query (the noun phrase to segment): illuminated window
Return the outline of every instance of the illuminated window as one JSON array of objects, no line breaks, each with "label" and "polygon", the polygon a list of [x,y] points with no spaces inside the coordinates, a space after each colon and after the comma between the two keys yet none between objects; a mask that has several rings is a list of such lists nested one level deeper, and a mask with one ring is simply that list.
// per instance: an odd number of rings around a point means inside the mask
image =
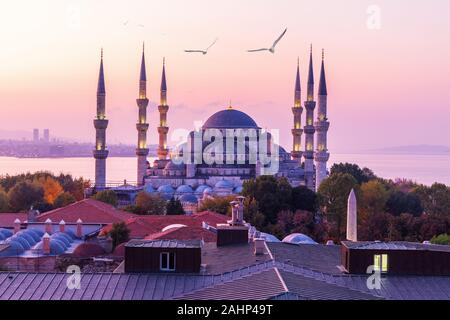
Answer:
[{"label": "illuminated window", "polygon": [[175,271],[175,253],[171,252],[162,252],[160,255],[160,270],[163,271]]},{"label": "illuminated window", "polygon": [[386,254],[382,254],[380,255],[374,255],[374,271],[380,271],[383,273],[387,273],[388,271],[388,255]]}]

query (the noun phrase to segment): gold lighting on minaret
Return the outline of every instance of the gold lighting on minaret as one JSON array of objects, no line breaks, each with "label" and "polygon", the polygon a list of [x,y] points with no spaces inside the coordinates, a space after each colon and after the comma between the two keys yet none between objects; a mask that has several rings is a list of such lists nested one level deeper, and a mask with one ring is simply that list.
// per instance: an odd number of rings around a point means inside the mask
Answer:
[{"label": "gold lighting on minaret", "polygon": [[297,69],[295,85],[294,102],[294,106],[292,110],[294,117],[294,127],[291,131],[293,136],[293,148],[291,152],[291,156],[294,160],[301,161],[302,152],[301,149],[301,138],[303,131],[301,128],[301,117],[303,110],[301,103],[301,93],[300,78],[299,63],[299,59],[297,59]]},{"label": "gold lighting on minaret", "polygon": [[165,160],[168,154],[167,141],[167,134],[169,129],[167,125],[167,114],[169,107],[167,104],[167,89],[165,69],[165,58],[163,58],[163,65],[161,82],[160,93],[160,106],[159,104],[158,109],[160,116],[160,121],[158,129],[159,139],[159,144],[157,153],[159,160]]}]

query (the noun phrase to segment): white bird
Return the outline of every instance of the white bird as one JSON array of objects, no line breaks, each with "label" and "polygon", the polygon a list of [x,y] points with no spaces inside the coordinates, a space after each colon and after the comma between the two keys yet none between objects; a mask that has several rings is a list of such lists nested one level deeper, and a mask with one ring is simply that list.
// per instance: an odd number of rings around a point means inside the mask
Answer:
[{"label": "white bird", "polygon": [[206,55],[209,49],[216,43],[218,39],[216,38],[211,45],[210,45],[204,50],[184,50],[184,52],[191,53],[203,53],[201,54]]},{"label": "white bird", "polygon": [[287,27],[282,33],[274,42],[270,48],[264,48],[249,50],[246,51],[248,52],[252,52],[267,51],[271,52],[273,54],[275,51],[275,47],[277,44],[285,34],[287,30]]}]

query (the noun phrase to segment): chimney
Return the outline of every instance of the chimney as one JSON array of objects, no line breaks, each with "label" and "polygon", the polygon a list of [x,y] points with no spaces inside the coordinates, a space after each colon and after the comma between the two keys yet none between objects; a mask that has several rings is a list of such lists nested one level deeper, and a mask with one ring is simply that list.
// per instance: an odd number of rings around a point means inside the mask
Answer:
[{"label": "chimney", "polygon": [[221,224],[217,225],[217,246],[222,246],[236,244],[248,244],[249,236],[249,227],[243,224],[243,201],[244,197],[236,197],[237,201],[230,202],[232,209],[232,219],[227,221],[227,224]]},{"label": "chimney", "polygon": [[21,227],[21,223],[20,219],[16,218],[14,221],[14,234],[18,233],[20,231]]},{"label": "chimney", "polygon": [[357,241],[357,203],[355,193],[353,189],[352,189],[350,193],[348,198],[347,217],[347,225],[346,236],[347,240],[355,242]]},{"label": "chimney", "polygon": [[45,222],[45,232],[49,234],[53,233],[52,232],[52,221],[49,217]]},{"label": "chimney", "polygon": [[232,201],[230,202],[232,213],[232,218],[230,224],[233,225],[237,225],[238,223],[238,202],[236,201]]},{"label": "chimney", "polygon": [[244,220],[244,203],[245,197],[241,196],[236,197],[236,198],[238,202],[238,222],[241,226],[243,224]]},{"label": "chimney", "polygon": [[79,218],[76,222],[76,235],[78,238],[82,238],[83,235],[82,230],[82,220]]},{"label": "chimney", "polygon": [[63,220],[62,219],[59,223],[59,231],[62,233],[66,232],[65,231],[65,221]]},{"label": "chimney", "polygon": [[42,249],[43,249],[43,253],[47,255],[50,254],[50,235],[47,233],[45,233],[42,239],[43,244]]},{"label": "chimney", "polygon": [[264,254],[265,244],[265,240],[261,238],[255,238],[254,241],[254,254],[257,255],[262,255]]},{"label": "chimney", "polygon": [[36,222],[36,218],[39,214],[39,211],[34,209],[33,208],[32,206],[28,212],[27,221],[30,222]]}]

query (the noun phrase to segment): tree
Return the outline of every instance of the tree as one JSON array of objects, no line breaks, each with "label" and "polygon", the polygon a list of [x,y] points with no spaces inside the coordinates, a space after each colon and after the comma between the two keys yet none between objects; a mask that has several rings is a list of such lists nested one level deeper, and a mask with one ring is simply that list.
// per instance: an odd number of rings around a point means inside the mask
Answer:
[{"label": "tree", "polygon": [[70,193],[68,192],[64,192],[60,194],[59,194],[57,198],[55,200],[53,204],[55,208],[65,207],[66,206],[75,202],[76,202],[76,198]]},{"label": "tree", "polygon": [[346,218],[347,208],[347,202],[351,189],[355,189],[356,193],[359,194],[358,182],[352,175],[345,173],[336,173],[331,175],[321,183],[318,192],[319,202],[321,209],[325,214],[327,219],[333,223],[330,233],[336,240],[340,240],[345,237]]},{"label": "tree", "polygon": [[450,216],[450,188],[443,184],[435,183],[430,187],[422,185],[414,189],[413,193],[417,195],[420,199],[426,213],[434,215],[445,216]]},{"label": "tree", "polygon": [[249,223],[256,228],[261,231],[265,231],[266,221],[265,217],[260,211],[259,213],[258,205],[257,201],[253,198],[246,198],[244,201],[244,220]]},{"label": "tree", "polygon": [[433,244],[444,245],[450,245],[450,236],[447,234],[441,234],[437,236],[435,236],[431,239],[431,243]]},{"label": "tree", "polygon": [[388,197],[388,193],[385,187],[380,181],[376,180],[371,180],[366,182],[361,185],[361,193],[362,197],[361,201],[362,203],[361,207],[365,210],[368,215],[373,215],[373,214],[382,212],[386,204]]},{"label": "tree", "polygon": [[315,213],[318,209],[317,194],[305,186],[300,186],[292,188],[292,210],[302,210],[311,212]]},{"label": "tree", "polygon": [[318,222],[315,221],[314,214],[310,212],[298,210],[295,213],[291,211],[281,211],[278,215],[277,227],[273,229],[277,230],[281,238],[283,238],[289,234],[294,233],[301,233],[309,236],[318,242],[324,242],[328,237],[328,227],[326,223],[322,221]]},{"label": "tree", "polygon": [[230,202],[235,200],[235,196],[225,196],[223,197],[208,198],[204,200],[203,200],[199,209],[199,211],[210,211],[226,215],[231,215],[231,209]]},{"label": "tree", "polygon": [[168,203],[167,201],[166,209],[166,213],[169,215],[181,215],[185,214],[185,212],[181,203],[180,200],[176,199],[173,196]]},{"label": "tree", "polygon": [[143,215],[164,215],[166,212],[166,201],[158,194],[154,194],[143,191],[140,191],[136,197],[136,213]]},{"label": "tree", "polygon": [[41,177],[35,180],[37,181],[35,182],[41,184],[44,190],[44,200],[48,203],[52,205],[57,197],[62,193],[64,192],[63,188],[62,187],[59,183],[59,182],[54,179],[50,176],[46,176],[48,177]]},{"label": "tree", "polygon": [[93,195],[92,198],[99,201],[109,204],[113,206],[117,206],[118,202],[118,198],[116,194],[113,190],[102,190]]},{"label": "tree", "polygon": [[386,211],[396,216],[397,216],[403,213],[409,213],[415,216],[418,216],[422,214],[423,210],[420,199],[416,194],[412,193],[406,193],[399,190],[395,190],[390,193],[389,197],[386,202]]},{"label": "tree", "polygon": [[113,223],[112,228],[109,234],[113,241],[113,246],[115,247],[120,244],[129,240],[129,237],[130,231],[126,225],[125,222],[115,222],[117,223]]},{"label": "tree", "polygon": [[29,210],[30,207],[38,203],[43,203],[44,191],[41,185],[34,183],[28,182],[20,182],[10,189],[8,193],[9,201],[11,208],[14,212],[23,211]]},{"label": "tree", "polygon": [[391,222],[390,222],[392,215],[382,212],[378,212],[368,216],[366,221],[361,225],[359,227],[358,240],[371,241],[377,240],[381,241],[385,241],[390,240],[390,235],[391,227],[390,229]]},{"label": "tree", "polygon": [[351,175],[355,178],[359,185],[360,184],[361,184],[369,181],[376,178],[376,176],[370,169],[366,168],[361,169],[358,165],[354,164],[346,163],[340,163],[338,164],[333,164],[333,165],[330,170],[330,175],[336,174],[339,173],[344,174],[346,173]]},{"label": "tree", "polygon": [[9,201],[7,193],[0,187],[0,212],[8,212],[9,210]]}]

